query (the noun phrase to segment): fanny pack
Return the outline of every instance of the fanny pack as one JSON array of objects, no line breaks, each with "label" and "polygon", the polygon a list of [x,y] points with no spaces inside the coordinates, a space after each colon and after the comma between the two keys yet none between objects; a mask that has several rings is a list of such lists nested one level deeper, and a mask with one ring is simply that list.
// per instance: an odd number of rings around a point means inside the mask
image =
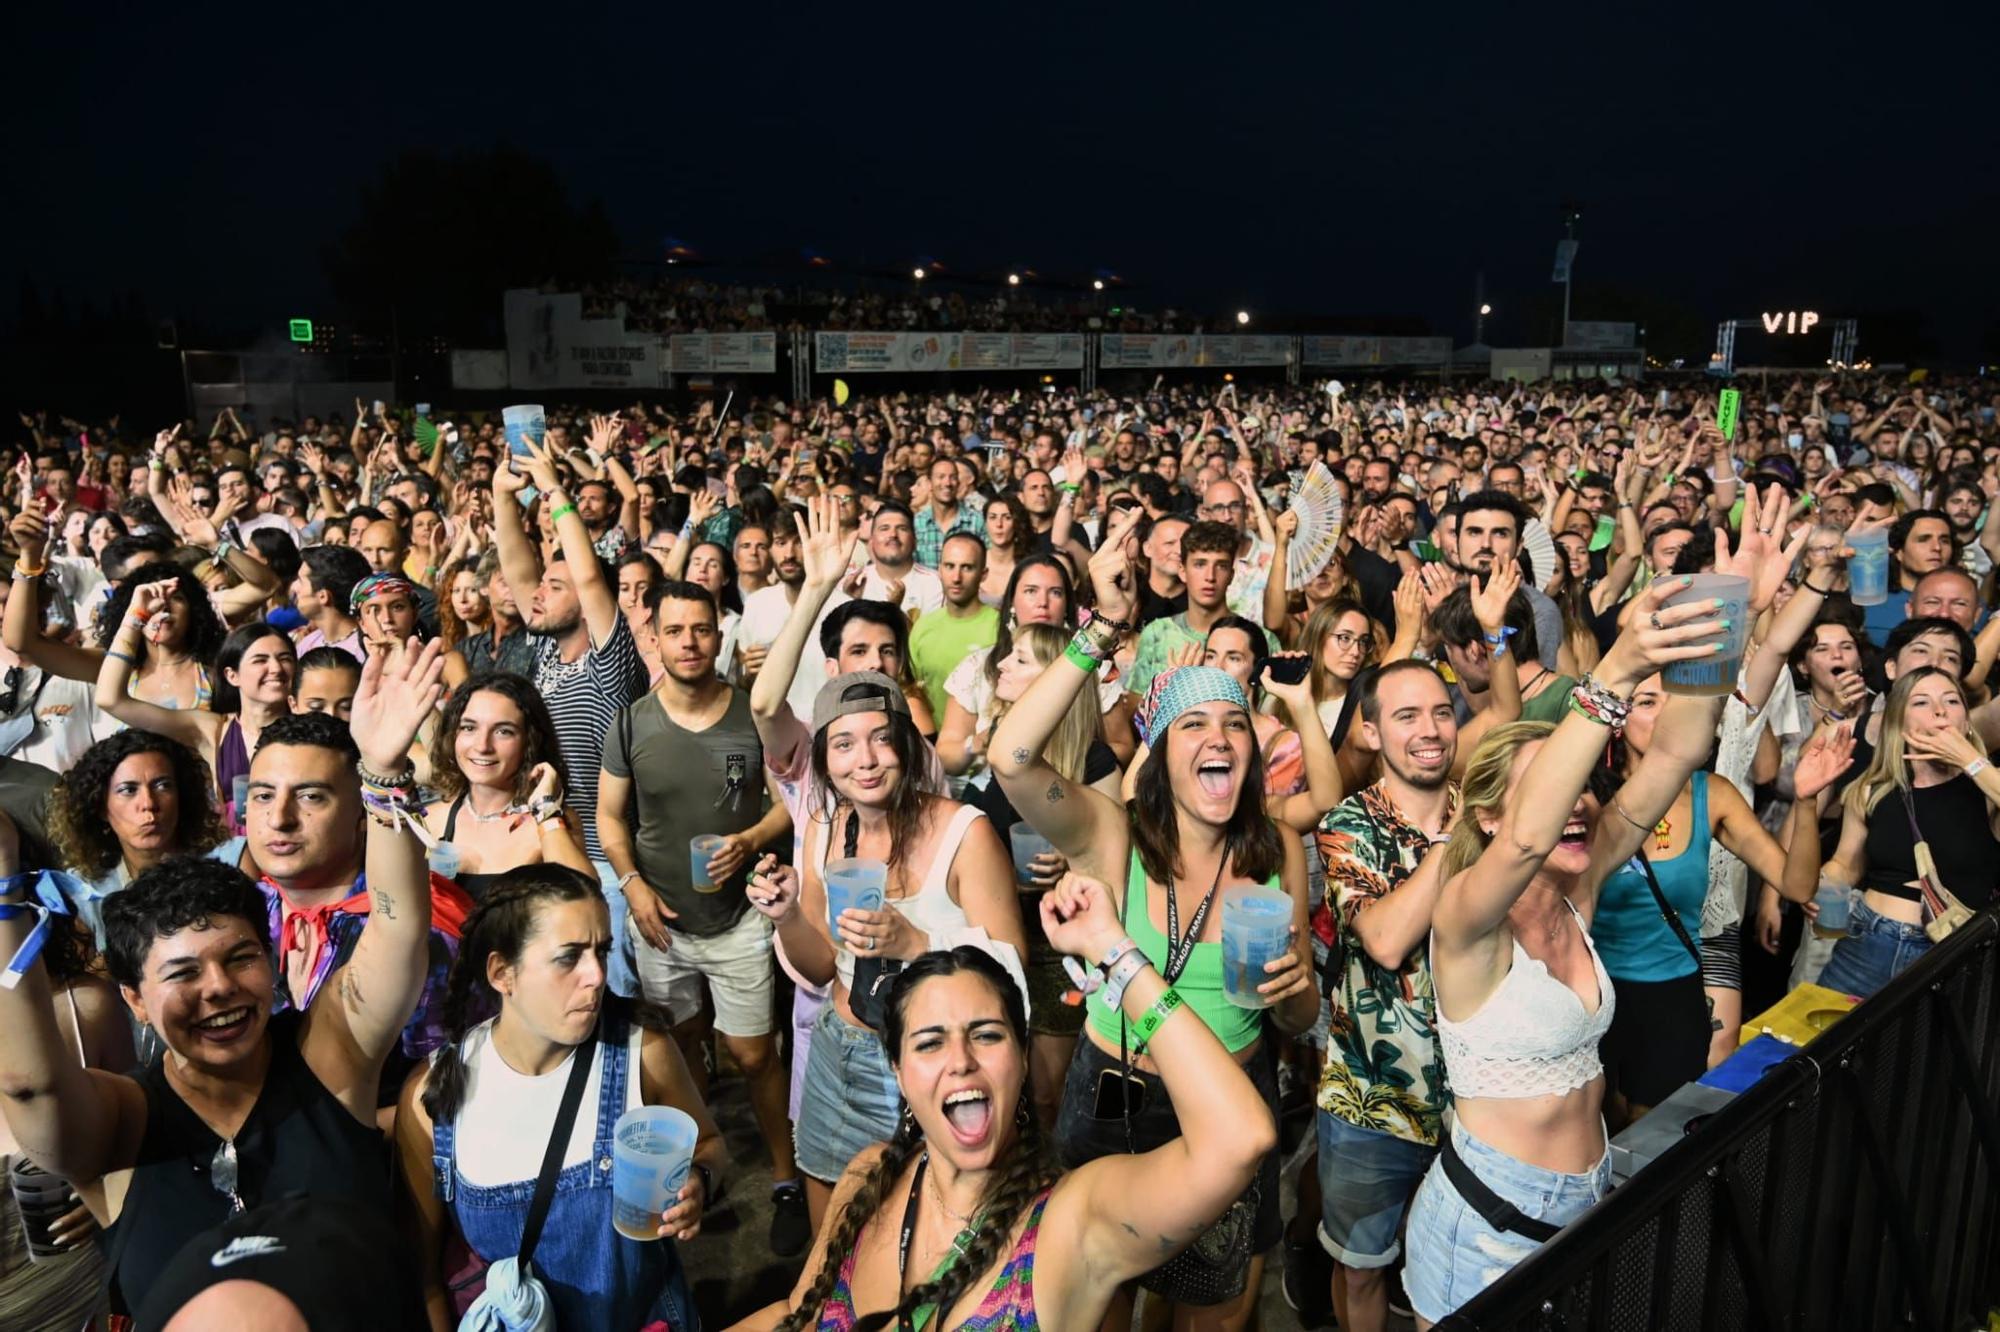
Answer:
[{"label": "fanny pack", "polygon": [[1913,799],[1909,787],[1898,785],[1912,837],[1925,933],[1934,942],[1941,942],[1972,918],[1974,913],[1944,886],[1939,878],[1932,853],[1918,826]]}]

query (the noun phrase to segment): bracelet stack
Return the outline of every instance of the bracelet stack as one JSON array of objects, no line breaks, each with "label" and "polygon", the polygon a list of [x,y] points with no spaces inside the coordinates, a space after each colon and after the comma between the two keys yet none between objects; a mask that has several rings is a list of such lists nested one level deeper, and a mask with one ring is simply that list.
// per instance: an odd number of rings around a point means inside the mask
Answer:
[{"label": "bracelet stack", "polygon": [[376,773],[358,761],[356,767],[361,781],[363,806],[370,819],[382,827],[393,829],[403,822],[415,830],[421,830],[421,821],[428,804],[416,782],[413,767],[391,777]]},{"label": "bracelet stack", "polygon": [[1591,676],[1586,674],[1577,684],[1570,695],[1569,709],[1593,722],[1608,727],[1615,733],[1622,731],[1631,708],[1629,700],[1620,698]]}]

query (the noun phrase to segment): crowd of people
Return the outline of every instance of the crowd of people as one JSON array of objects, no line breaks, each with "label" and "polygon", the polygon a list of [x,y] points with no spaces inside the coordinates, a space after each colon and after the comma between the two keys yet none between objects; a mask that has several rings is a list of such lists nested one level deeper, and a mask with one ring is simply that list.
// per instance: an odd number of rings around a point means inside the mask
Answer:
[{"label": "crowd of people", "polygon": [[[928,269],[928,279],[915,279],[913,269],[874,289],[849,283],[808,282],[792,286],[731,282],[682,271],[649,282],[630,278],[582,287],[583,313],[594,318],[621,318],[629,329],[657,334],[835,330],[1020,332],[1190,332],[1202,329],[1202,315],[1173,309],[1142,310],[1117,292],[1039,287],[1032,275],[1020,283],[994,282],[985,290],[942,269]],[[1223,316],[1208,321],[1220,328]]]},{"label": "crowd of people", "polygon": [[[2000,877],[1999,628],[2000,436],[1990,382],[1852,375],[1745,382],[1735,429],[1719,428],[1716,385],[1442,384],[964,393],[549,410],[544,435],[509,437],[496,414],[365,410],[346,420],[184,422],[153,433],[24,412],[1,506],[13,562],[0,624],[0,1135],[0,1326],[644,1328],[1057,1327],[1247,1328],[1270,1261],[1301,1324],[1377,1330],[1402,1306],[1425,1327],[1449,1315],[1608,1193],[1611,1137],[1733,1053],[1744,1018],[1808,980],[1866,999],[1924,952],[1956,909],[1988,906]],[[684,1259],[741,1174],[708,1107],[722,1079],[740,1080],[770,1188],[769,1234],[733,1238],[798,1264],[795,1287],[757,1313],[699,1307]],[[675,1108],[696,1127],[687,1183],[640,1228],[614,1220],[614,1126],[642,1106]],[[762,293],[680,287],[667,299],[746,315]],[[1311,1117],[1304,1167],[1281,1180],[1280,1123]],[[1244,953],[1238,909],[1275,915],[1276,951]],[[1887,532],[1888,594],[1869,596],[1859,561]]]}]

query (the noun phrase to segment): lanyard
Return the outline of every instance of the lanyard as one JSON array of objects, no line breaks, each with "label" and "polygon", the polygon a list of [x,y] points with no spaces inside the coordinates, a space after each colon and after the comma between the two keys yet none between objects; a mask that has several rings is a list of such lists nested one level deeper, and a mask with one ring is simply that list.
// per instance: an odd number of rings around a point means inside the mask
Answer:
[{"label": "lanyard", "polygon": [[[910,1248],[919,1216],[921,1192],[928,1165],[927,1150],[918,1160],[908,1194],[898,1241],[898,1301],[900,1305]],[[963,1230],[932,1274],[933,1281],[963,1254],[967,1235]],[[930,1313],[936,1312],[932,1306],[921,1306],[903,1317],[898,1326],[904,1332],[923,1325]]]},{"label": "lanyard", "polygon": [[1206,895],[1194,913],[1184,935],[1180,930],[1176,891],[1171,876],[1167,882],[1168,951],[1165,965],[1160,973],[1169,986],[1175,983],[1190,961],[1195,943],[1215,898],[1224,867],[1229,859],[1226,844],[1219,859],[1215,877]]}]

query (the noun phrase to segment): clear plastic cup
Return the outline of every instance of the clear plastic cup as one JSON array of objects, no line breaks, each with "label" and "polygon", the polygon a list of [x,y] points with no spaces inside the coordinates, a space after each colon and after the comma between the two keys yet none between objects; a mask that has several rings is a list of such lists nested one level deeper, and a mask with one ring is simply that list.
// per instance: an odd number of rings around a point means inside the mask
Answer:
[{"label": "clear plastic cup", "polygon": [[52,1226],[76,1206],[77,1196],[64,1179],[41,1169],[17,1152],[8,1165],[8,1182],[22,1221],[29,1262],[44,1262],[62,1257],[67,1251],[54,1240]]},{"label": "clear plastic cup", "polygon": [[1851,922],[1854,889],[1849,885],[1821,884],[1813,899],[1818,908],[1818,914],[1813,923],[1814,932],[1822,938],[1845,937],[1848,933]]},{"label": "clear plastic cup", "polygon": [[698,1133],[696,1122],[681,1110],[662,1106],[641,1106],[625,1112],[615,1125],[613,1145],[613,1227],[621,1235],[640,1242],[657,1239],[661,1216],[674,1202],[690,1170]]},{"label": "clear plastic cup", "polygon": [[503,427],[510,454],[524,457],[528,451],[526,445],[531,442],[539,446],[546,433],[545,414],[542,404],[523,404],[503,407]]},{"label": "clear plastic cup", "polygon": [[1856,606],[1880,605],[1888,599],[1888,575],[1889,557],[1887,528],[1876,528],[1866,531],[1849,531],[1844,539],[1854,553],[1846,560],[1850,587],[1850,598]]},{"label": "clear plastic cup", "polygon": [[879,912],[885,903],[887,867],[883,861],[858,858],[830,859],[826,865],[823,879],[827,898],[829,927],[837,939],[837,923],[842,912],[849,909]]},{"label": "clear plastic cup", "polygon": [[1289,951],[1293,909],[1291,897],[1280,891],[1252,884],[1225,889],[1221,900],[1224,997],[1241,1008],[1267,1008],[1268,1002],[1256,989],[1269,979],[1265,965]]},{"label": "clear plastic cup", "polygon": [[247,774],[239,774],[232,780],[232,805],[236,819],[240,823],[244,820],[247,801],[249,779]]},{"label": "clear plastic cup", "polygon": [[447,879],[456,879],[462,866],[462,855],[459,849],[451,842],[440,840],[429,848],[427,856],[428,865],[432,873]]},{"label": "clear plastic cup", "polygon": [[1666,664],[1662,672],[1665,690],[1671,694],[1704,696],[1727,695],[1737,687],[1741,661],[1746,647],[1751,618],[1748,612],[1749,580],[1739,575],[1695,574],[1689,586],[1665,599],[1662,610],[1692,602],[1720,601],[1722,606],[1715,616],[1731,622],[1722,637],[1723,651],[1714,655]]},{"label": "clear plastic cup", "polygon": [[712,834],[701,834],[690,839],[690,882],[694,891],[702,893],[714,893],[720,890],[721,885],[712,881],[708,869],[709,861],[722,850],[724,842],[723,836]]},{"label": "clear plastic cup", "polygon": [[1010,831],[1010,842],[1017,886],[1025,888],[1038,888],[1032,873],[1032,862],[1036,856],[1055,853],[1052,844],[1025,822],[1019,822]]}]

